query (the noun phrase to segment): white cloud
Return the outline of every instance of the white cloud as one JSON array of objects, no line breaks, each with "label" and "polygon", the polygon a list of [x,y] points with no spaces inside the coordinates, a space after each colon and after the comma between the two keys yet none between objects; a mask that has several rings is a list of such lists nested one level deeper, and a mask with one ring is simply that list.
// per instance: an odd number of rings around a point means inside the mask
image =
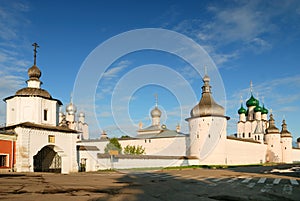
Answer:
[{"label": "white cloud", "polygon": [[[278,28],[282,23],[290,21],[290,19],[297,19],[294,14],[296,9],[299,9],[300,5],[299,1],[262,2],[253,0],[255,1],[235,1],[228,4],[219,3],[215,5],[211,5],[206,8],[210,17],[191,19],[186,19],[173,26],[172,29],[179,32],[187,35],[191,37],[202,45],[208,53],[209,53],[216,63],[220,65],[234,59],[238,58],[242,53],[250,51],[256,54],[272,49],[276,40],[272,40],[272,36],[284,31]],[[293,32],[294,37],[300,34],[299,28],[295,30],[296,34]]]},{"label": "white cloud", "polygon": [[108,79],[117,77],[121,71],[128,67],[131,63],[130,61],[126,60],[122,61],[120,61],[117,65],[107,70],[103,75],[103,77]]}]

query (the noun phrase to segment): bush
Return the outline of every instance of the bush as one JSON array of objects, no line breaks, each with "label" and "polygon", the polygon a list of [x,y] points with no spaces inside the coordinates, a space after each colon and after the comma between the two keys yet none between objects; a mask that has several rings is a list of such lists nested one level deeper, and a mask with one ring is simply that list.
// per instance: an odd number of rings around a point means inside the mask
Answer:
[{"label": "bush", "polygon": [[144,147],[137,145],[139,146],[132,145],[134,146],[128,145],[124,148],[124,154],[135,155],[140,155],[145,154],[145,148],[142,148]]}]

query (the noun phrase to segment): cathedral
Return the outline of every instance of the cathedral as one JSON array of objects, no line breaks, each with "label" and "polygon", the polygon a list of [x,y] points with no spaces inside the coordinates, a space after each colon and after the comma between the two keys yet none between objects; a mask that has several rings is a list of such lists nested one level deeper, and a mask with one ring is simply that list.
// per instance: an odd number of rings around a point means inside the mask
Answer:
[{"label": "cathedral", "polygon": [[94,171],[115,168],[120,169],[194,165],[242,165],[272,163],[292,163],[300,161],[300,137],[297,141],[298,147],[292,147],[292,135],[288,130],[286,120],[282,121],[281,130],[276,127],[274,115],[266,109],[264,104],[260,104],[258,99],[253,96],[251,86],[251,96],[246,102],[246,109],[243,105],[238,109],[239,119],[237,123],[237,132],[233,135],[227,135],[227,122],[230,118],[225,115],[224,107],[220,105],[213,99],[210,78],[207,74],[203,78],[202,94],[199,102],[191,108],[190,117],[185,118],[189,126],[189,133],[185,134],[180,131],[180,124],[174,129],[170,129],[160,121],[162,113],[158,106],[157,101],[150,113],[153,123],[149,126],[144,128],[141,122],[139,128],[131,137],[118,139],[122,147],[131,146],[142,146],[146,153],[140,155],[126,155],[121,152],[112,154],[105,153],[105,147],[109,142],[108,135],[104,131],[99,139],[89,139],[88,126],[83,112],[77,113],[77,109],[71,98],[63,113],[62,108],[62,102],[52,97],[49,92],[41,87],[42,83],[40,79],[42,74],[36,63],[36,49],[38,45],[34,43],[34,65],[28,69],[28,75],[27,86],[17,91],[11,96],[4,98],[6,105],[6,125],[0,128],[0,171],[33,172],[57,172],[66,174],[71,172],[86,171]]}]

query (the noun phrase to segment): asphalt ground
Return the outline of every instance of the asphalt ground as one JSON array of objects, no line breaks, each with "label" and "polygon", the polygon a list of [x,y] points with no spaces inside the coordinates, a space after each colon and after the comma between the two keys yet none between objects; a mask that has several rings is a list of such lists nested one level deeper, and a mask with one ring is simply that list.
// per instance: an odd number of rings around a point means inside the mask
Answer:
[{"label": "asphalt ground", "polygon": [[95,201],[110,200],[114,201],[137,200],[234,200],[295,200],[300,201],[300,165],[282,165],[276,166],[238,167],[223,169],[185,168],[187,169],[157,170],[145,171],[141,170],[111,171],[105,171],[85,173],[75,173],[66,175],[51,173],[13,173],[0,175],[0,200],[19,201],[29,201],[36,200],[51,201],[56,200],[71,201]]}]

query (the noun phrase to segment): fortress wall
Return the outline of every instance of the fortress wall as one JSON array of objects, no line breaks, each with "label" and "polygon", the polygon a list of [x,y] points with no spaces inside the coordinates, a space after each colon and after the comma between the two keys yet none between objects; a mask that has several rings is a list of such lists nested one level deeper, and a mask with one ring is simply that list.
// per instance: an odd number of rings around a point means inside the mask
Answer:
[{"label": "fortress wall", "polygon": [[227,139],[226,144],[227,164],[229,165],[233,165],[254,164],[258,164],[263,163],[266,161],[266,157],[267,145],[254,142],[250,142],[237,140],[233,139]]}]

